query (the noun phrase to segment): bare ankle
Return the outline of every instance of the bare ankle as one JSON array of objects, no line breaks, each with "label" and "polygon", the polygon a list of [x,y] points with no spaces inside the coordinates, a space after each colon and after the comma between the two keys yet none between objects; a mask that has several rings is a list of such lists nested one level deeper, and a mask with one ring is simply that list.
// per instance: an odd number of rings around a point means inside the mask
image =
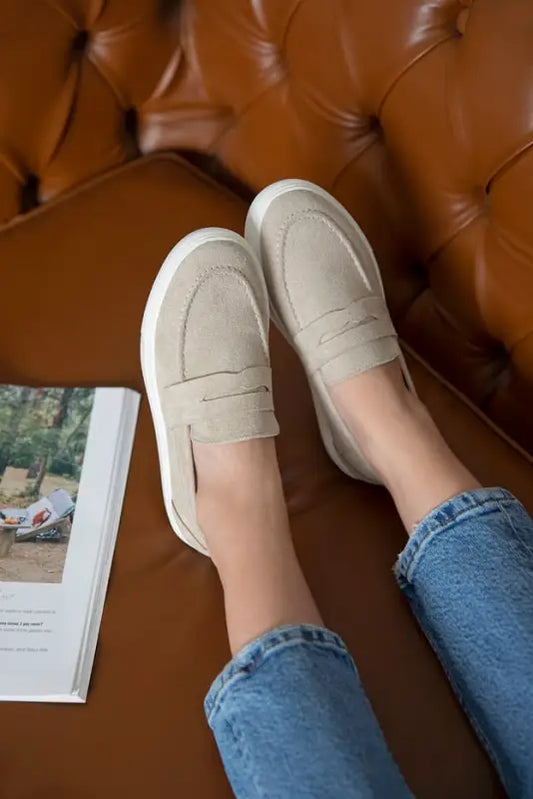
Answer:
[{"label": "bare ankle", "polygon": [[194,445],[198,487],[197,498],[197,516],[205,535],[210,555],[218,571],[224,592],[228,632],[232,654],[236,653],[241,647],[261,634],[280,625],[304,623],[324,625],[301,571],[293,546],[273,439],[263,439],[231,444]]},{"label": "bare ankle", "polygon": [[331,387],[330,392],[340,414],[368,462],[386,483],[386,476],[383,472],[394,448],[402,443],[402,430],[434,426],[428,411],[416,395],[405,386],[398,361],[375,368],[348,380],[341,384]]},{"label": "bare ankle", "polygon": [[234,560],[245,550],[253,537],[267,535],[270,528],[288,531],[288,526],[281,482],[273,439],[255,439],[242,442],[223,444],[193,444],[197,478],[197,491],[196,500],[198,520],[205,535],[210,554],[218,568],[229,559]]},{"label": "bare ankle", "polygon": [[264,438],[229,443],[213,444],[194,443],[193,447],[198,491],[203,493],[221,490],[230,498],[234,495],[245,498],[254,492],[256,483],[264,483],[268,485],[269,480],[277,475],[278,471],[274,438]]},{"label": "bare ankle", "polygon": [[388,364],[351,379],[331,390],[332,397],[342,417],[367,460],[391,493],[407,530],[410,535],[414,525],[442,502],[462,492],[477,488],[480,484],[460,462],[447,445],[424,404],[404,385],[398,364]]}]

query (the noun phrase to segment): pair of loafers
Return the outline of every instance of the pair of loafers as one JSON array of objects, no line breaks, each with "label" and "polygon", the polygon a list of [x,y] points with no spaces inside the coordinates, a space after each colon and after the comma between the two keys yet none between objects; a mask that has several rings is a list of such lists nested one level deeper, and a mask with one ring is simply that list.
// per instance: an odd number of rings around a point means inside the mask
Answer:
[{"label": "pair of loafers", "polygon": [[142,369],[156,433],[165,506],[172,528],[183,541],[204,554],[208,554],[205,538],[196,518],[195,478],[192,442],[219,443],[275,436],[279,431],[274,409],[268,339],[270,317],[297,352],[306,370],[326,451],[341,470],[356,479],[380,483],[330,400],[329,386],[399,357],[407,385],[412,385],[387,308],[379,268],[366,237],[342,205],[321,188],[305,181],[285,179],[266,188],[254,199],[247,216],[244,238],[229,230],[208,228],[189,234],[170,251],[155,280],[145,309],[141,337]]}]

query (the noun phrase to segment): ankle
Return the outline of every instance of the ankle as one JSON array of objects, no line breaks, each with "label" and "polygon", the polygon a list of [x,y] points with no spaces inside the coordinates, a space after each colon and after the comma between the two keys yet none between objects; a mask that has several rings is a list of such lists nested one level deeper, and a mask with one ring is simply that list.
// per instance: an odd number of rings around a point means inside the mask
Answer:
[{"label": "ankle", "polygon": [[204,444],[194,443],[193,448],[197,480],[197,490],[199,495],[221,496],[227,501],[239,501],[245,503],[256,497],[256,491],[262,487],[268,488],[272,482],[276,482],[279,472],[273,438],[266,438],[219,444]]},{"label": "ankle", "polygon": [[393,483],[407,471],[412,470],[417,460],[423,455],[436,454],[444,449],[448,449],[427,408],[412,392],[405,391],[402,397],[378,407],[380,413],[379,422],[376,417],[365,424],[359,424],[359,434],[363,451],[374,469],[381,478],[386,486],[390,488]]},{"label": "ankle", "polygon": [[388,465],[392,467],[404,449],[408,437],[414,435],[418,437],[432,431],[434,424],[426,408],[416,395],[406,387],[400,371],[395,369],[395,364],[388,364],[352,378],[330,389],[333,400],[341,416],[366,459],[374,470],[386,482],[386,472]]},{"label": "ankle", "polygon": [[230,645],[233,655],[244,645],[263,633],[282,625],[303,623],[319,625],[323,623],[301,571],[293,546],[273,439],[261,439],[229,444],[194,444],[197,479],[197,516],[206,538],[209,553],[218,572],[223,588]]},{"label": "ankle", "polygon": [[480,486],[477,481],[449,449],[426,407],[404,384],[398,364],[392,363],[356,377],[332,389],[332,396],[343,419],[367,461],[392,495],[408,531],[432,509],[449,497]]},{"label": "ankle", "polygon": [[219,570],[227,564],[236,564],[246,557],[249,549],[278,531],[285,532],[288,528],[282,487],[273,439],[257,439],[227,444],[193,444],[197,478],[197,490],[196,501],[198,521],[205,535],[210,555]]}]

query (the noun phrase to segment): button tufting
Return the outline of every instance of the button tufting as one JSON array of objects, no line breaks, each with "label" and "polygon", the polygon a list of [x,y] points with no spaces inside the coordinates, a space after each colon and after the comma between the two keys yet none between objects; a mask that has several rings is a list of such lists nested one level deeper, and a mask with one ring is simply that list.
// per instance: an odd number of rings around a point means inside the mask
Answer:
[{"label": "button tufting", "polygon": [[411,282],[413,286],[419,294],[431,287],[429,270],[424,262],[420,260],[413,260],[410,265],[411,275]]},{"label": "button tufting", "polygon": [[131,107],[124,111],[124,123],[125,147],[128,157],[133,158],[139,155],[138,130],[139,124],[137,110]]},{"label": "button tufting", "polygon": [[84,53],[87,48],[89,38],[89,34],[87,30],[79,30],[72,42],[72,49],[74,53]]},{"label": "button tufting", "polygon": [[278,51],[274,62],[278,81],[287,80],[290,76],[289,62],[286,55],[283,51]]},{"label": "button tufting", "polygon": [[354,111],[350,117],[345,117],[344,124],[346,131],[350,133],[353,139],[365,139],[369,136],[376,138],[380,138],[384,136],[384,131],[378,117],[374,115],[368,115]]},{"label": "button tufting", "polygon": [[377,136],[379,135],[383,135],[384,132],[379,117],[373,115],[368,118],[368,131],[373,134]]},{"label": "button tufting", "polygon": [[37,176],[33,174],[30,174],[27,179],[25,184],[22,187],[20,195],[20,209],[21,213],[26,213],[39,205],[39,180]]},{"label": "button tufting", "polygon": [[512,369],[512,362],[509,351],[505,347],[504,342],[495,341],[493,345],[486,350],[487,356],[487,362],[491,364],[493,371],[493,377],[495,383],[497,381],[500,387],[507,380]]},{"label": "button tufting", "polygon": [[138,121],[137,112],[135,108],[131,107],[125,110],[124,117],[124,126],[127,137],[136,141],[137,141],[138,125]]},{"label": "button tufting", "polygon": [[485,213],[489,215],[492,211],[492,181],[489,181],[486,185],[482,190],[483,204],[485,208]]}]

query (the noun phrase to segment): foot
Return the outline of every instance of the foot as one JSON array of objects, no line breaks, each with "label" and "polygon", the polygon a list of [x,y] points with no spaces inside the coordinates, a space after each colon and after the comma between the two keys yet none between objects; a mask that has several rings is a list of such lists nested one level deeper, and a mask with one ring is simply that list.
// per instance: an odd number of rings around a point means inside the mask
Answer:
[{"label": "foot", "polygon": [[333,461],[351,477],[385,484],[391,492],[408,531],[433,508],[451,496],[479,485],[449,450],[424,406],[416,397],[386,305],[379,269],[368,240],[344,208],[321,188],[304,181],[289,180],[273,184],[258,195],[248,213],[245,236],[261,258],[270,297],[272,317],[299,354],[308,375],[324,444]]},{"label": "foot", "polygon": [[198,521],[204,533],[211,558],[222,574],[233,564],[240,560],[247,548],[261,538],[268,541],[288,527],[287,515],[274,443],[274,439],[254,439],[246,441],[218,444],[192,442],[197,480],[196,504]]},{"label": "foot", "polygon": [[406,386],[398,359],[389,363],[376,367],[330,387],[330,394],[337,410],[364,456],[393,496],[408,533],[434,508],[446,500],[462,492],[480,487],[479,483],[459,461],[448,447],[423,403]]},{"label": "foot", "polygon": [[391,449],[391,435],[395,439],[405,431],[405,437],[413,426],[428,426],[429,416],[423,404],[405,385],[399,363],[397,359],[387,364],[381,365],[329,387],[329,391],[336,408],[368,462],[383,482],[387,483],[390,473],[395,470],[392,462],[401,451],[396,447]]},{"label": "foot", "polygon": [[[331,196],[319,187],[304,181],[288,180],[270,186],[257,196],[249,211],[246,224],[246,237],[260,257],[269,291],[272,318],[296,350],[306,370],[314,400],[321,433],[327,451],[339,468],[356,479],[380,482],[379,477],[362,454],[331,399],[328,388],[382,364],[386,364],[401,356],[396,335],[386,304],[377,263],[366,237],[344,208]],[[405,382],[410,383],[409,373],[402,363]]]},{"label": "foot", "polygon": [[179,242],[167,257],[154,283],[144,314],[141,343],[143,373],[156,431],[165,505],[172,528],[186,543],[207,555],[208,550],[196,512],[195,481],[192,447],[194,442],[210,443],[233,442],[274,436],[280,431],[274,414],[268,346],[268,296],[261,268],[246,242],[234,232],[219,229],[206,229],[192,233]]}]

